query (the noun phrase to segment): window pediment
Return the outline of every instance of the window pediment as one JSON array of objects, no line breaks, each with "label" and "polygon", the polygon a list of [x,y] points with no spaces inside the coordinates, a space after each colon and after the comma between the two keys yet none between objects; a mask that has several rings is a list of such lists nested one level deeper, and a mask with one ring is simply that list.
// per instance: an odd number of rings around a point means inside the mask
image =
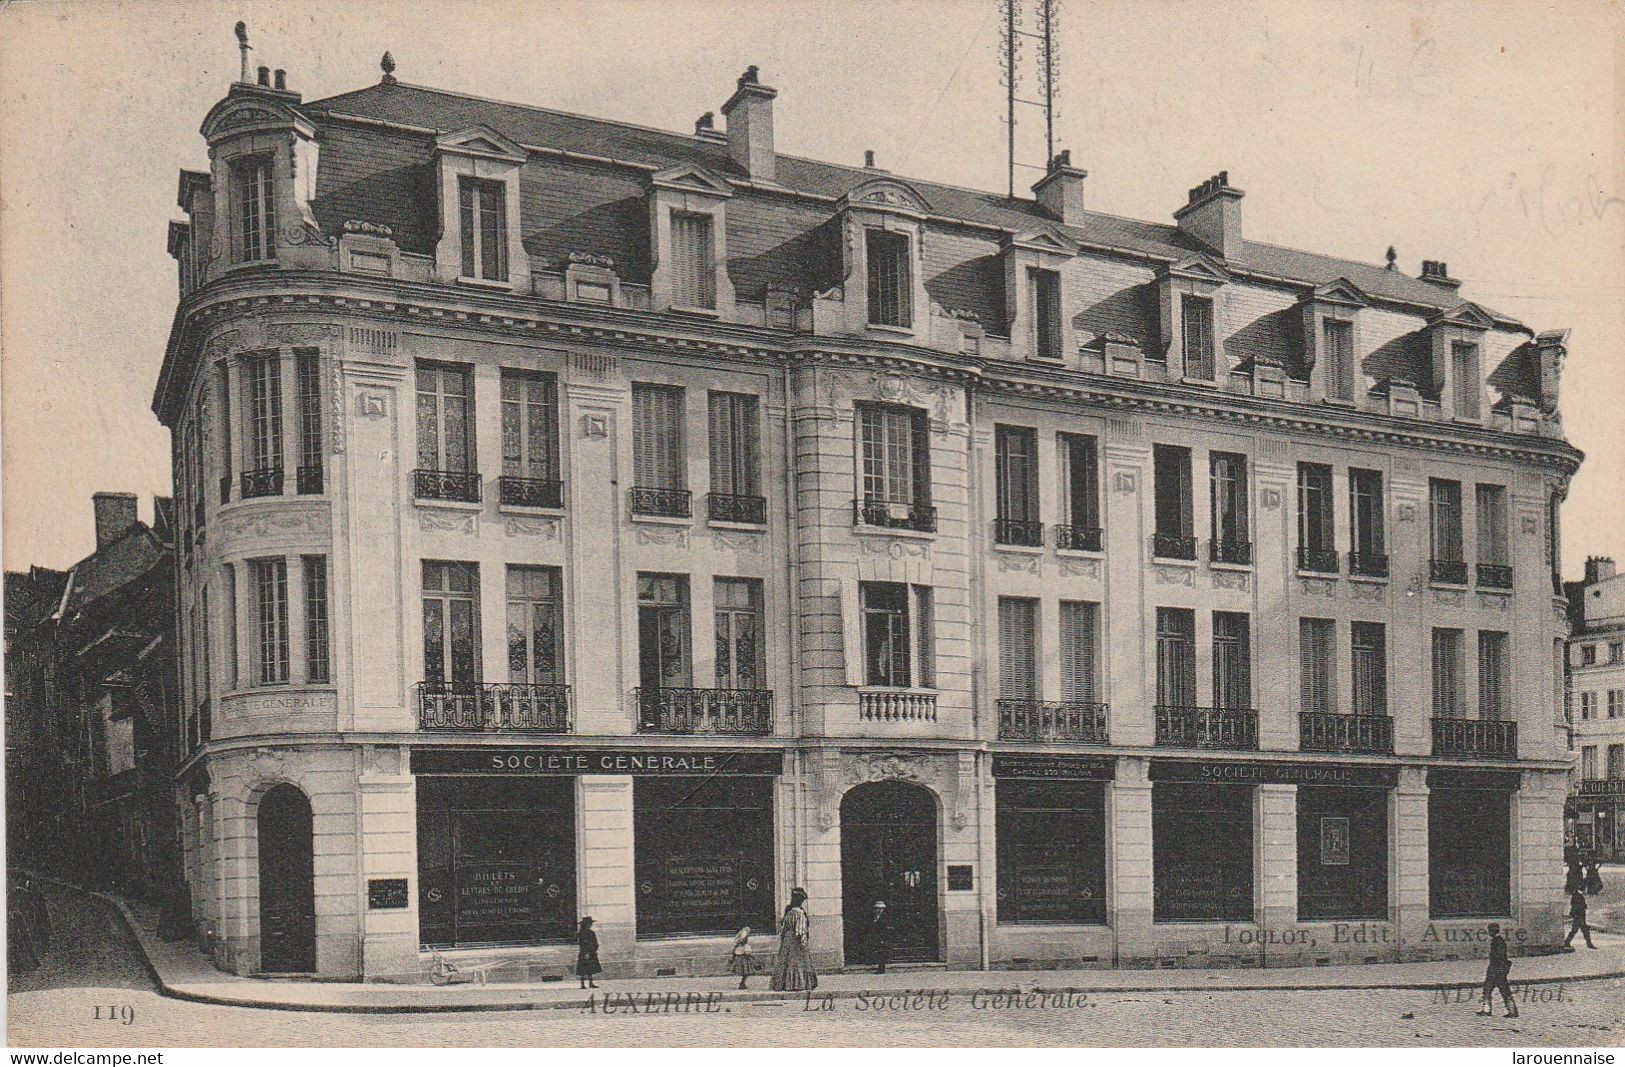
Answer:
[{"label": "window pediment", "polygon": [[1167,264],[1159,270],[1157,276],[1159,280],[1175,279],[1213,286],[1223,285],[1231,280],[1230,272],[1219,259],[1199,252]]},{"label": "window pediment", "polygon": [[436,152],[498,160],[515,164],[524,164],[528,154],[522,146],[487,126],[477,126],[436,137]]},{"label": "window pediment", "polygon": [[861,182],[842,197],[837,206],[838,212],[854,208],[896,212],[913,215],[931,212],[931,205],[917,190],[907,183],[893,178],[870,178]]},{"label": "window pediment", "polygon": [[315,137],[315,126],[290,107],[275,99],[260,99],[256,93],[256,98],[250,99],[230,94],[209,111],[199,129],[210,147],[225,139],[245,133],[296,130],[305,137]]},{"label": "window pediment", "polygon": [[1496,319],[1478,305],[1469,301],[1457,305],[1430,319],[1428,323],[1428,327],[1449,326],[1481,331],[1490,329],[1495,325]]},{"label": "window pediment", "polygon": [[650,184],[652,188],[719,198],[728,198],[732,196],[732,189],[724,180],[702,167],[691,164],[681,164],[657,172],[650,176]]},{"label": "window pediment", "polygon": [[1012,233],[1002,241],[1003,251],[1019,250],[1025,252],[1063,256],[1075,256],[1079,249],[1078,244],[1067,235],[1052,226],[1043,226]]},{"label": "window pediment", "polygon": [[1369,297],[1357,286],[1345,278],[1340,278],[1316,287],[1308,298],[1311,302],[1338,306],[1350,309],[1367,307],[1370,303]]}]

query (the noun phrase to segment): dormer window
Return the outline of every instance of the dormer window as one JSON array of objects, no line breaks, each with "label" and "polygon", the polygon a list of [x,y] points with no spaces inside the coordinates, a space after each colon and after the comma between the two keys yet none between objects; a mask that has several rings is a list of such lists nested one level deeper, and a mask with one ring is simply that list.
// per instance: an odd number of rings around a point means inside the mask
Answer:
[{"label": "dormer window", "polygon": [[236,161],[233,165],[233,195],[236,205],[236,224],[234,228],[234,261],[241,263],[274,258],[275,210],[272,162],[269,157],[258,156]]},{"label": "dormer window", "polygon": [[1063,322],[1061,304],[1061,280],[1059,271],[1039,268],[1028,268],[1028,277],[1031,294],[1034,331],[1035,355],[1041,359],[1058,361],[1063,358]]},{"label": "dormer window", "polygon": [[1346,278],[1341,277],[1317,286],[1302,298],[1302,356],[1296,375],[1309,382],[1311,399],[1342,405],[1353,405],[1364,397],[1365,381],[1360,372],[1358,326],[1362,313],[1371,305],[1365,293]]},{"label": "dormer window", "polygon": [[901,328],[912,328],[912,309],[911,250],[909,237],[905,234],[870,228],[865,230],[865,248],[867,264],[868,304],[869,324]]},{"label": "dormer window", "polygon": [[1326,362],[1326,394],[1329,399],[1345,401],[1353,400],[1354,335],[1352,322],[1327,318],[1323,320],[1323,338]]},{"label": "dormer window", "polygon": [[463,277],[491,281],[508,281],[507,229],[504,182],[467,177],[462,177],[459,182],[461,233],[461,273]]},{"label": "dormer window", "polygon": [[1454,388],[1454,413],[1457,418],[1476,420],[1481,419],[1481,408],[1480,404],[1482,389],[1479,368],[1479,346],[1474,343],[1457,341],[1452,344],[1452,376]]},{"label": "dormer window", "polygon": [[711,310],[716,308],[716,296],[712,217],[708,214],[674,211],[671,217],[672,259],[672,298],[675,305]]},{"label": "dormer window", "polygon": [[1181,300],[1182,350],[1185,377],[1212,382],[1215,372],[1213,324],[1213,302],[1210,298],[1183,294]]},{"label": "dormer window", "polygon": [[1446,408],[1445,417],[1476,423],[1482,422],[1485,383],[1482,365],[1482,340],[1485,332],[1496,325],[1496,320],[1481,308],[1469,301],[1441,313],[1429,321],[1426,331],[1431,360],[1431,378],[1428,391]]}]

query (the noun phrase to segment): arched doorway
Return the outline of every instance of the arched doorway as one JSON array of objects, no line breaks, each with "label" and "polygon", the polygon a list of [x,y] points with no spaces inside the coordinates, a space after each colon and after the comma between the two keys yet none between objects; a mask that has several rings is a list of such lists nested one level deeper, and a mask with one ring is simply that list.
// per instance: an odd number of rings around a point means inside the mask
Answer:
[{"label": "arched doorway", "polygon": [[841,852],[845,958],[848,964],[874,962],[869,933],[875,901],[885,900],[892,961],[939,961],[937,874],[937,815],[935,797],[923,787],[899,782],[878,782],[857,786],[841,802]]},{"label": "arched doorway", "polygon": [[259,802],[257,823],[259,875],[260,971],[270,973],[298,973],[315,971],[315,937],[312,811],[306,796],[294,786],[283,784],[270,789]]}]

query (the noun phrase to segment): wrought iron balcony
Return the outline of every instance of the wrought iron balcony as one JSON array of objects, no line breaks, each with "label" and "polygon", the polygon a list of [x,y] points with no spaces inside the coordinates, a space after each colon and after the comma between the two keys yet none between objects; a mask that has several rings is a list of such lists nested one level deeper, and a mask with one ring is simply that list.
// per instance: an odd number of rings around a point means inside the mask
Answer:
[{"label": "wrought iron balcony", "polygon": [[280,495],[283,491],[284,472],[282,466],[243,471],[241,475],[241,498],[246,499],[276,495]]},{"label": "wrought iron balcony", "polygon": [[1190,537],[1158,532],[1152,536],[1152,550],[1155,557],[1169,559],[1196,560],[1196,540],[1194,536]]},{"label": "wrought iron balcony", "polygon": [[545,508],[563,508],[562,492],[563,485],[562,481],[511,476],[502,476],[498,478],[499,503],[505,505]]},{"label": "wrought iron balcony", "polygon": [[634,698],[639,710],[639,732],[694,734],[770,735],[773,728],[773,694],[772,690],[670,688],[634,689]]},{"label": "wrought iron balcony", "polygon": [[1297,566],[1300,571],[1315,573],[1334,574],[1339,573],[1339,563],[1338,554],[1335,549],[1319,548],[1300,546],[1297,551]]},{"label": "wrought iron balcony", "polygon": [[1258,713],[1251,709],[1240,709],[1158,705],[1156,709],[1156,726],[1155,743],[1160,746],[1229,749],[1258,749]]},{"label": "wrought iron balcony", "polygon": [[755,525],[766,525],[766,499],[760,496],[728,494],[713,492],[707,495],[707,514],[710,521]]},{"label": "wrought iron balcony", "polygon": [[1299,712],[1300,751],[1391,754],[1393,750],[1393,718],[1385,715],[1363,715],[1331,713]]},{"label": "wrought iron balcony", "polygon": [[1210,541],[1210,558],[1211,562],[1243,565],[1252,563],[1252,543],[1248,541],[1231,541],[1215,538]]},{"label": "wrought iron balcony", "polygon": [[430,681],[417,685],[420,729],[468,732],[518,732],[569,733],[572,728],[568,685],[500,683],[452,685]]},{"label": "wrought iron balcony", "polygon": [[296,484],[297,492],[302,495],[321,494],[324,490],[324,469],[321,464],[314,465],[302,465],[296,469]]},{"label": "wrought iron balcony", "polygon": [[426,469],[418,469],[413,472],[415,497],[419,499],[445,500],[478,503],[481,499],[481,480],[477,471],[450,471]]},{"label": "wrought iron balcony", "polygon": [[1463,585],[1468,583],[1468,567],[1465,561],[1432,559],[1430,563],[1430,581],[1437,583]]},{"label": "wrought iron balcony", "polygon": [[687,518],[691,516],[691,492],[683,489],[635,486],[629,490],[629,504],[632,514],[664,517]]},{"label": "wrought iron balcony", "polygon": [[878,527],[912,530],[920,532],[934,532],[936,528],[936,508],[919,502],[908,503],[867,498],[854,501],[854,520],[857,524]]},{"label": "wrought iron balcony", "polygon": [[913,690],[888,688],[865,688],[859,690],[859,707],[860,717],[865,720],[887,722],[918,721],[935,722],[937,717],[936,702],[936,693]]},{"label": "wrought iron balcony", "polygon": [[1445,718],[1434,717],[1432,721],[1432,753],[1436,756],[1470,757],[1514,759],[1517,755],[1517,723],[1512,721]]},{"label": "wrought iron balcony", "polygon": [[1476,564],[1477,586],[1484,588],[1508,590],[1513,589],[1513,568],[1509,565],[1482,563]]},{"label": "wrought iron balcony", "polygon": [[1370,552],[1362,552],[1357,550],[1347,553],[1349,573],[1356,576],[1385,578],[1389,576],[1389,558],[1387,554]]},{"label": "wrought iron balcony", "polygon": [[1085,526],[1060,524],[1056,526],[1056,548],[1097,552],[1102,550],[1103,538],[1102,528],[1095,526]]},{"label": "wrought iron balcony", "polygon": [[1107,705],[1102,703],[1068,702],[1044,702],[1024,700],[999,699],[997,703],[999,715],[999,739],[1027,741],[1070,741],[1105,744],[1108,740]]},{"label": "wrought iron balcony", "polygon": [[1043,522],[999,518],[994,521],[995,544],[1016,546],[1041,547],[1043,543]]}]

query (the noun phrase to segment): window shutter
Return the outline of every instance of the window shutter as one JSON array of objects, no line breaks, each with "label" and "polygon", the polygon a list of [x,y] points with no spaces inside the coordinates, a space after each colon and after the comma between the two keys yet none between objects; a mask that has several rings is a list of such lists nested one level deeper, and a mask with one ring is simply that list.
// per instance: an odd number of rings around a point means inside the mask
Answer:
[{"label": "window shutter", "polygon": [[711,491],[721,494],[734,495],[739,494],[734,452],[736,408],[732,394],[713,392],[709,395],[711,480]]},{"label": "window shutter", "polygon": [[1433,712],[1435,717],[1454,718],[1459,716],[1459,631],[1434,629],[1432,634]]},{"label": "window shutter", "polygon": [[461,276],[471,278],[476,276],[476,231],[475,188],[469,180],[464,179],[459,184],[461,239]]},{"label": "window shutter", "polygon": [[657,386],[634,386],[634,477],[636,486],[648,488],[682,489],[684,484],[682,465],[682,431],[681,408],[683,393],[680,388]]},{"label": "window shutter", "polygon": [[714,284],[715,267],[712,252],[712,220],[709,216],[675,211],[671,217],[673,273],[673,301],[681,306],[711,308],[715,305]]},{"label": "window shutter", "polygon": [[1070,702],[1093,703],[1098,701],[1096,683],[1096,653],[1098,605],[1093,603],[1064,601],[1060,604],[1061,636],[1061,668],[1062,700]]},{"label": "window shutter", "polygon": [[1034,606],[1029,599],[1000,598],[999,605],[1001,676],[1000,683],[1000,695],[1002,699],[1030,701],[1036,699],[1035,660]]},{"label": "window shutter", "polygon": [[1506,635],[1498,632],[1479,632],[1479,714],[1481,719],[1504,720],[1507,711],[1505,686],[1506,646]]},{"label": "window shutter", "polygon": [[1331,637],[1332,621],[1319,619],[1300,619],[1300,692],[1301,710],[1312,713],[1329,713],[1334,711],[1331,690],[1332,659],[1334,654]]},{"label": "window shutter", "polygon": [[1481,387],[1478,373],[1477,346],[1458,342],[1452,346],[1452,370],[1455,388],[1455,413],[1458,417],[1476,419],[1480,417],[1480,403]]},{"label": "window shutter", "polygon": [[1353,386],[1352,323],[1328,321],[1323,324],[1327,359],[1326,366],[1327,381],[1326,390],[1329,397],[1345,400],[1352,398]]}]

